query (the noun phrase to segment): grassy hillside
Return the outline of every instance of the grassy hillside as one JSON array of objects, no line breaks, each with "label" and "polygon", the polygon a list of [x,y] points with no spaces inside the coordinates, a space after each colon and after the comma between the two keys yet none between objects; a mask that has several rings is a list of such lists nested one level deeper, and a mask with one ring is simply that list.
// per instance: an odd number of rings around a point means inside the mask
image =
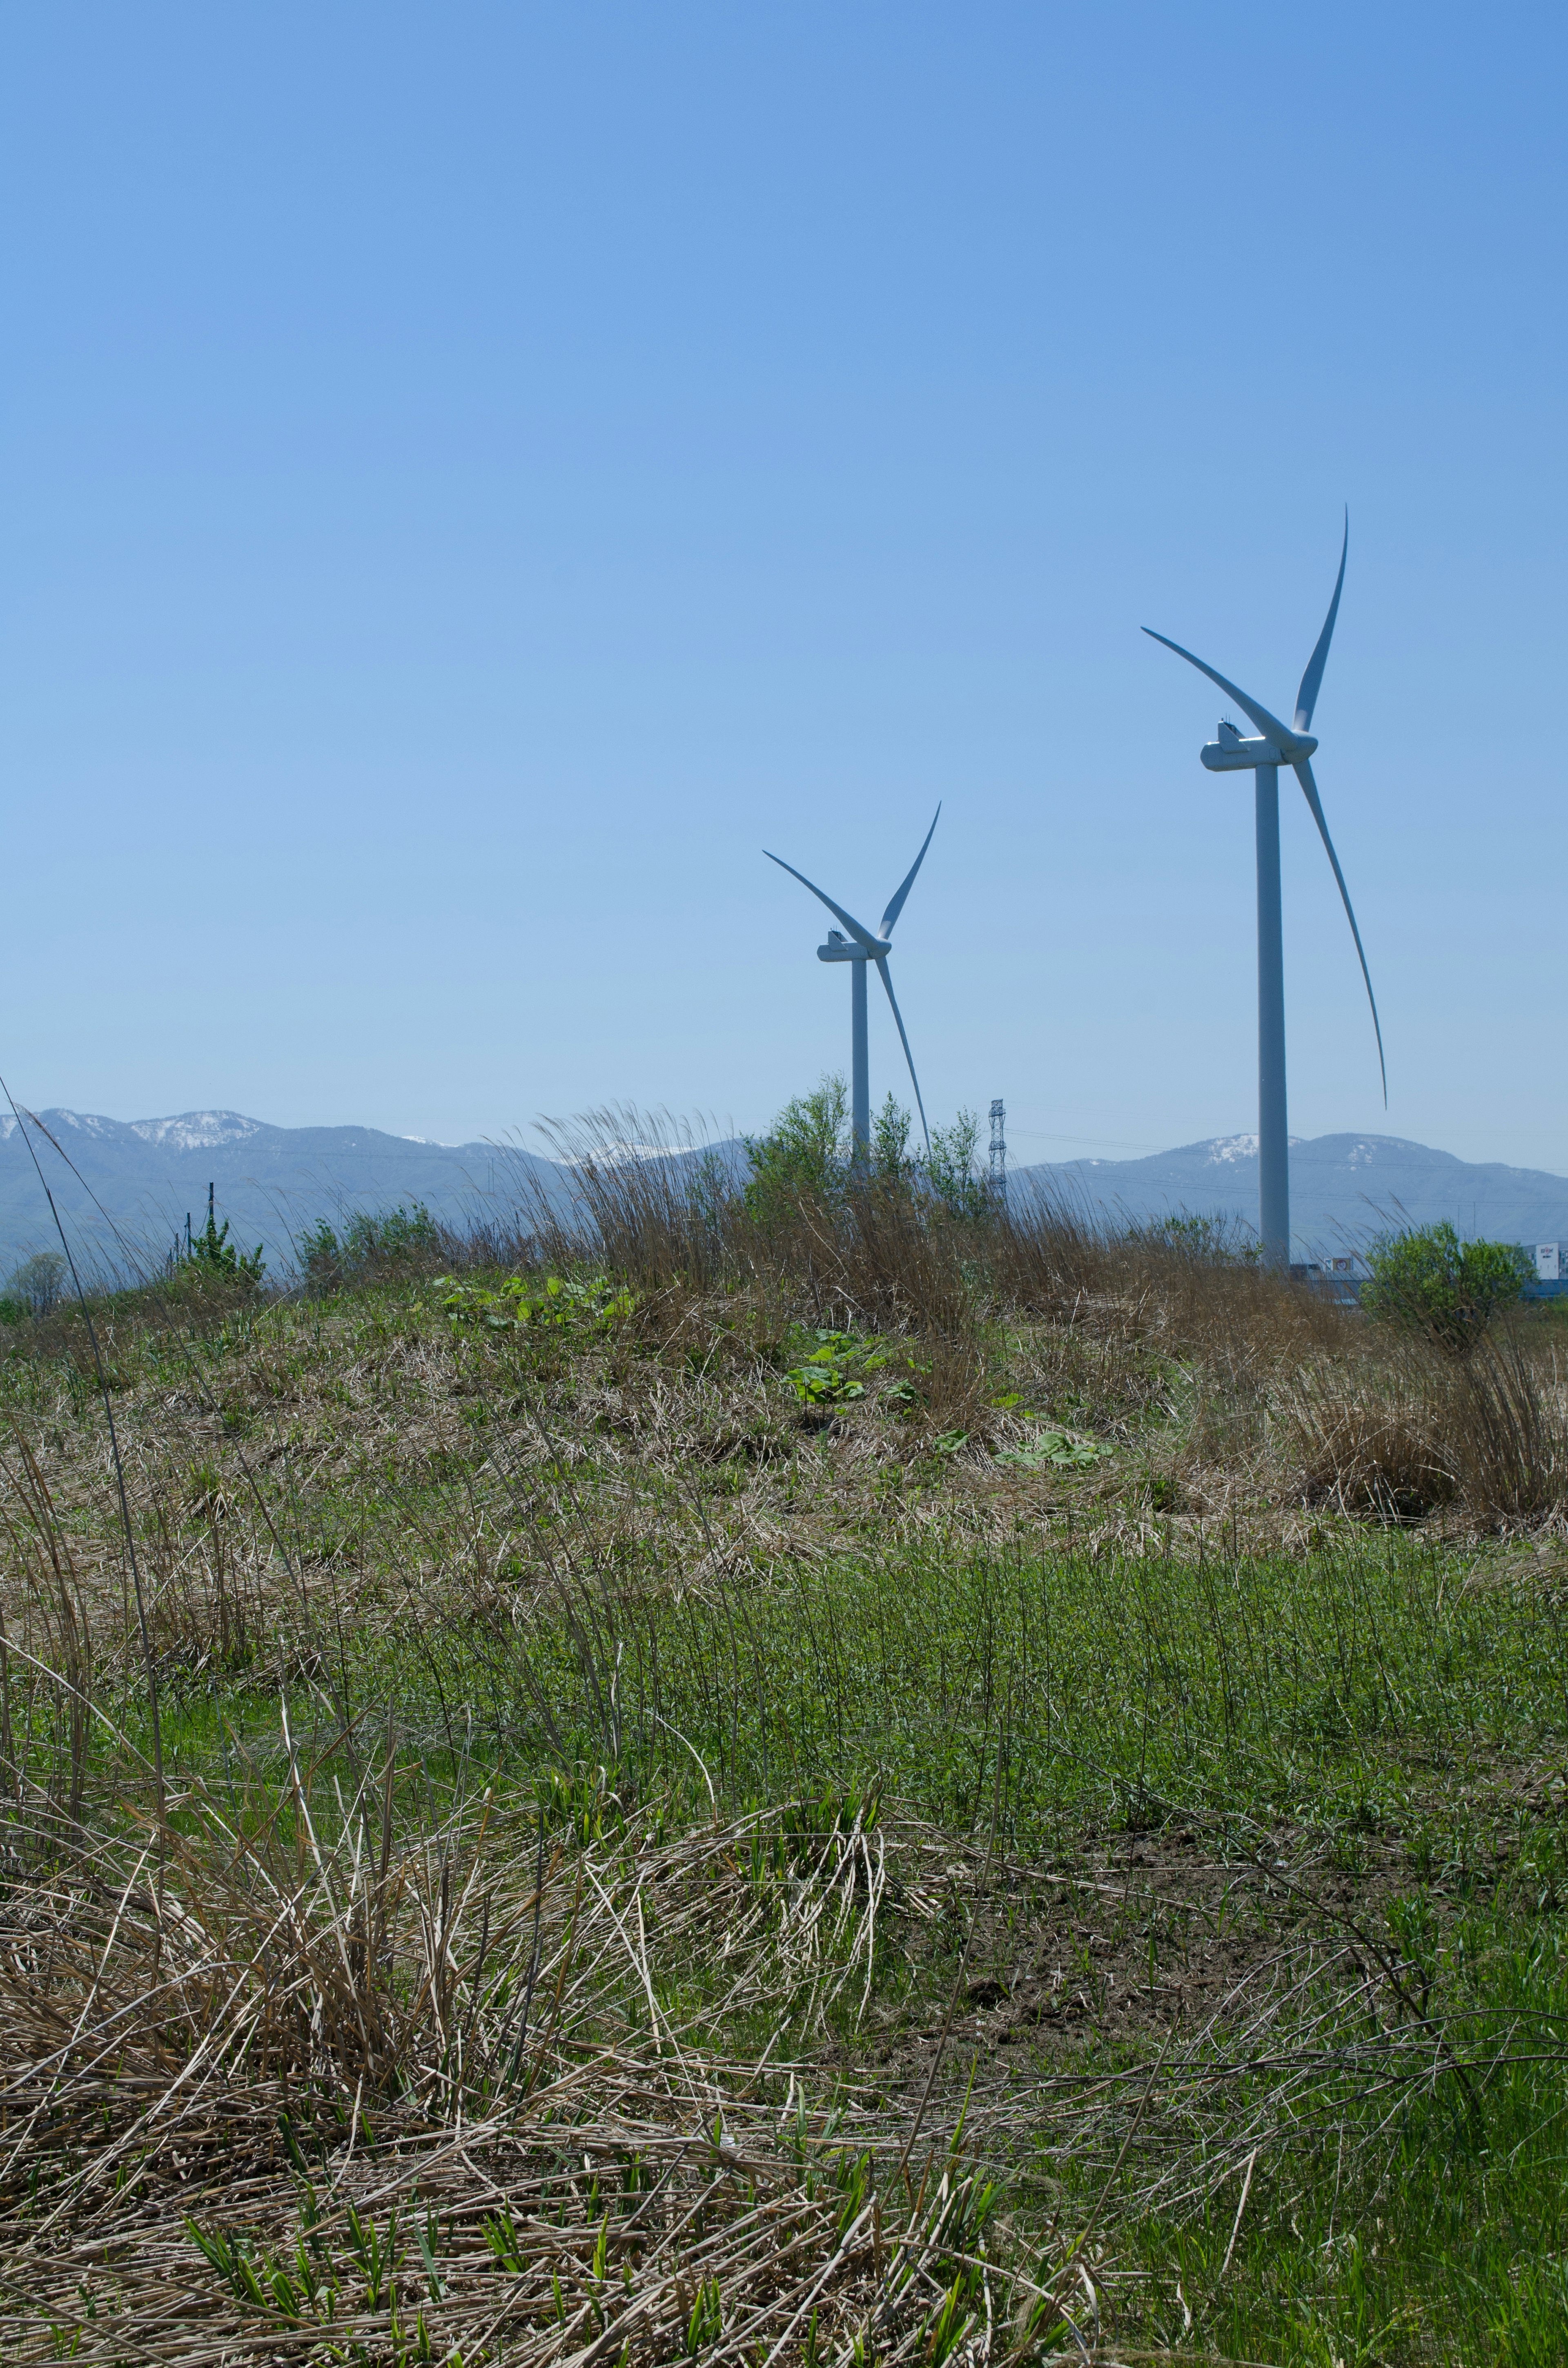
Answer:
[{"label": "grassy hillside", "polygon": [[[7,2361],[1558,2361],[1568,2348],[1561,2162],[1568,2116],[1562,1395],[1553,1326],[1539,1315],[1460,1359],[1376,1327],[1188,1236],[1108,1241],[1059,1212],[955,1209],[901,1186],[751,1212],[711,1175],[589,1164],[578,1235],[541,1212],[511,1241],[366,1244],[292,1297],[201,1274],[4,1332],[0,2339]],[[114,1414],[131,1552],[97,1374]]]}]

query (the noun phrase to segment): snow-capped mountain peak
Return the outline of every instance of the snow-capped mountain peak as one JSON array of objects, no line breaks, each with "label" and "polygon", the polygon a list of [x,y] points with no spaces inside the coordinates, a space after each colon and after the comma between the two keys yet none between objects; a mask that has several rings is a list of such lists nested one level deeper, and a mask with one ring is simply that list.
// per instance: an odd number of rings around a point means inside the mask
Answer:
[{"label": "snow-capped mountain peak", "polygon": [[232,1110],[191,1112],[131,1122],[131,1132],[145,1141],[174,1150],[187,1151],[212,1148],[242,1142],[264,1132],[261,1123]]}]

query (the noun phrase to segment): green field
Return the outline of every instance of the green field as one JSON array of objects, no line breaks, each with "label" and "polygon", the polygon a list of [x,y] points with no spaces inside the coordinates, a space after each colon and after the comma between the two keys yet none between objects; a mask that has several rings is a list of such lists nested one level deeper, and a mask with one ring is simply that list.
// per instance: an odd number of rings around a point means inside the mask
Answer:
[{"label": "green field", "polygon": [[903,1212],[804,1255],[603,1244],[597,1268],[540,1240],[493,1265],[394,1257],[290,1297],[189,1275],[95,1308],[136,1553],[131,1560],[84,1317],[59,1310],[6,1333],[0,2327],[6,2361],[920,2361],[1558,2362],[1568,2355],[1568,1663],[1555,1329],[1521,1325],[1461,1372],[1212,1252],[1039,1229],[1033,1245]]}]

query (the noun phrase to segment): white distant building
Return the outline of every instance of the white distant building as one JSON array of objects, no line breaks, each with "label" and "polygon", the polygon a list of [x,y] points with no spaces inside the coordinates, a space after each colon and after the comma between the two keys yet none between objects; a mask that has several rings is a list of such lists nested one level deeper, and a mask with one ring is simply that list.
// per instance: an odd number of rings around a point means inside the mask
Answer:
[{"label": "white distant building", "polygon": [[1537,1281],[1544,1282],[1559,1282],[1562,1279],[1562,1245],[1556,1242],[1535,1245],[1534,1253]]}]

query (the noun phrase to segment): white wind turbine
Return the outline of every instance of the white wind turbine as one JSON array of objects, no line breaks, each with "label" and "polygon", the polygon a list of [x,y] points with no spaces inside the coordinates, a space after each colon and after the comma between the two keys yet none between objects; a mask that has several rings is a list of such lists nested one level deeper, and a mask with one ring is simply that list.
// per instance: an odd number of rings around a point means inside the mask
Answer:
[{"label": "white wind turbine", "polygon": [[1217,740],[1200,749],[1201,763],[1211,771],[1255,770],[1257,905],[1260,1205],[1259,1232],[1269,1262],[1288,1266],[1290,1256],[1289,1175],[1278,776],[1281,764],[1294,768],[1329,858],[1350,925],[1372,1012],[1386,1108],[1387,1080],[1379,1019],[1369,970],[1348,892],[1330,836],[1310,760],[1320,744],[1309,732],[1338,610],[1347,552],[1347,514],[1337,580],[1326,618],[1301,683],[1291,728],[1192,653],[1149,628],[1143,631],[1187,660],[1222,689],[1256,725],[1259,737],[1243,737],[1229,720],[1220,723]]},{"label": "white wind turbine", "polygon": [[875,935],[802,873],[775,855],[767,856],[808,888],[845,927],[849,938],[834,929],[818,951],[819,961],[851,964],[852,1008],[851,1121],[855,1156],[861,1159],[869,1146],[870,1131],[868,1032],[867,964],[874,962],[884,986],[903,1048],[929,1154],[929,1133],[909,1043],[891,980],[888,960],[891,951],[891,936],[930,843],[940,811],[940,805],[912,867],[889,903]]}]

